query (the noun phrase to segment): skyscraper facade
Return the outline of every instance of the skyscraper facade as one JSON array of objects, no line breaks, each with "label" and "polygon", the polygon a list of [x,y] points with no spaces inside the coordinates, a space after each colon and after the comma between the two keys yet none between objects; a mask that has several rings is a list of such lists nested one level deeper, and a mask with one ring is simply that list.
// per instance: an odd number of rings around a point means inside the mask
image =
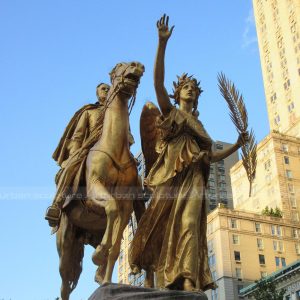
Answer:
[{"label": "skyscraper facade", "polygon": [[[219,162],[211,164],[210,169],[210,175],[208,180],[207,191],[207,197],[208,203],[207,211],[209,212],[215,209],[220,203],[229,208],[233,208],[233,204],[232,191],[230,177],[230,168],[236,164],[239,159],[237,151],[225,159],[219,161]],[[221,141],[215,141],[212,146],[212,151],[221,151],[232,146],[232,144]]]},{"label": "skyscraper facade", "polygon": [[253,4],[260,55],[260,57],[269,121],[270,129],[294,136],[300,137],[300,53],[300,4],[299,0],[253,0]]}]

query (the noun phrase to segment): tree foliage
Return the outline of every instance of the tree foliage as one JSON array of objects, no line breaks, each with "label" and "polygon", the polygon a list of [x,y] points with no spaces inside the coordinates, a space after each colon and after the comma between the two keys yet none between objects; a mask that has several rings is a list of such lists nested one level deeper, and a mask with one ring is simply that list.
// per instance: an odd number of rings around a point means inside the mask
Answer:
[{"label": "tree foliage", "polygon": [[277,217],[282,218],[283,215],[281,210],[277,207],[275,209],[271,208],[270,209],[267,205],[262,211],[262,215],[270,216],[273,217]]},{"label": "tree foliage", "polygon": [[286,291],[285,289],[277,290],[276,289],[276,285],[273,279],[269,279],[262,279],[257,282],[257,287],[253,294],[255,300],[283,300],[283,297]]}]

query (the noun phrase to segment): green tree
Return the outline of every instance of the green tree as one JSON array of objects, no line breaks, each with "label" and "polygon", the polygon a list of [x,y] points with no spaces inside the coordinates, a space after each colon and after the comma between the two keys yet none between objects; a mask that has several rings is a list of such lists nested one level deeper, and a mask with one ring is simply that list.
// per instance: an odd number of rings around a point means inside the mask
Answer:
[{"label": "green tree", "polygon": [[276,285],[272,278],[268,279],[262,279],[258,281],[257,282],[257,287],[253,294],[254,298],[257,300],[283,300],[283,297],[286,291],[285,289],[282,289],[278,291],[276,289]]},{"label": "green tree", "polygon": [[273,217],[277,217],[282,218],[282,214],[283,215],[281,210],[277,207],[275,209],[271,208],[270,209],[267,205],[262,211],[261,214],[264,215]]}]

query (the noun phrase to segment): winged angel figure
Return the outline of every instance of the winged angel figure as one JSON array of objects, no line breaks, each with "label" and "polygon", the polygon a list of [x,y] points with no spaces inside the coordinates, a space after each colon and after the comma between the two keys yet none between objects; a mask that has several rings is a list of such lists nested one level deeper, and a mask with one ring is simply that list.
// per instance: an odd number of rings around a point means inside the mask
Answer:
[{"label": "winged angel figure", "polygon": [[[142,217],[132,243],[129,256],[129,261],[134,274],[142,269],[156,271],[156,287],[190,291],[195,290],[206,290],[215,287],[209,268],[208,263],[206,231],[206,221],[205,188],[209,176],[210,164],[225,158],[230,155],[241,147],[245,138],[245,133],[240,134],[236,143],[232,147],[216,152],[211,151],[212,141],[199,119],[197,110],[198,99],[202,92],[199,82],[191,76],[183,73],[174,84],[173,95],[169,96],[164,86],[164,61],[166,45],[172,33],[174,26],[169,29],[168,25],[169,17],[164,15],[157,23],[159,41],[154,71],[154,81],[156,94],[160,110],[152,103],[148,103],[144,106],[141,118],[141,132],[142,148],[145,159],[146,169],[146,175],[145,184],[152,192],[150,205]],[[175,99],[175,105],[172,104],[170,98]],[[147,281],[146,285],[150,286],[154,283]]]}]

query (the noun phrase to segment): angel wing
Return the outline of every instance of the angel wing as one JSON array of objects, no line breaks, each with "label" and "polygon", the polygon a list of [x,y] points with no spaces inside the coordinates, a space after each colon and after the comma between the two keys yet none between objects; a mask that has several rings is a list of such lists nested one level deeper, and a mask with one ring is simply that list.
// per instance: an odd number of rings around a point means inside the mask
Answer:
[{"label": "angel wing", "polygon": [[160,137],[160,132],[156,125],[156,120],[161,114],[157,106],[151,102],[147,102],[144,106],[140,118],[140,131],[142,150],[144,156],[145,164],[145,178],[148,174],[158,157],[158,154],[155,149],[157,141]]}]

